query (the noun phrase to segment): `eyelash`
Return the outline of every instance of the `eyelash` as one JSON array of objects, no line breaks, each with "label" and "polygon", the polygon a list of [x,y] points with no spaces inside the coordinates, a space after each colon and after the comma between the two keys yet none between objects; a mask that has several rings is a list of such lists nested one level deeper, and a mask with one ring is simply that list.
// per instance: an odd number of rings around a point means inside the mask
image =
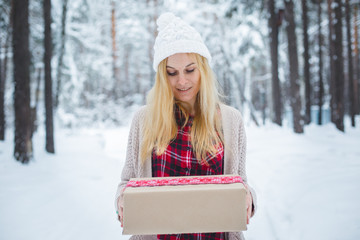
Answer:
[{"label": "eyelash", "polygon": [[[166,73],[170,76],[176,76],[177,74],[177,72],[172,73],[168,72]],[[190,73],[194,72],[195,68],[194,69],[188,70],[186,70],[186,73]]]}]

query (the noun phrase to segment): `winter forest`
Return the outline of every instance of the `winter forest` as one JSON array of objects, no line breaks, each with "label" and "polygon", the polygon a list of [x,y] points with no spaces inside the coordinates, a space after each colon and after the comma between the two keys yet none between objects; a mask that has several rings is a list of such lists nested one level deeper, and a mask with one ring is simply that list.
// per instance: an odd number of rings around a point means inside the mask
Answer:
[{"label": "winter forest", "polygon": [[358,44],[359,2],[347,0],[318,1],[151,1],[24,1],[1,1],[1,15],[0,136],[3,140],[5,131],[13,126],[15,130],[15,159],[25,163],[31,158],[32,136],[38,125],[46,122],[46,150],[54,153],[54,120],[65,127],[89,126],[101,124],[121,125],[123,116],[133,104],[145,104],[146,95],[155,80],[152,65],[154,40],[157,34],[156,19],[164,9],[172,11],[186,19],[201,32],[214,58],[212,65],[223,91],[224,101],[249,115],[252,121],[259,127],[270,121],[282,126],[287,120],[296,133],[303,133],[304,126],[312,122],[320,125],[329,122],[333,122],[340,131],[345,131],[344,116],[351,117],[351,126],[355,127],[355,117],[360,111],[359,89],[360,85],[359,49]]},{"label": "winter forest", "polygon": [[[0,239],[75,239],[126,239],[114,217],[110,219],[112,199],[121,172],[132,114],[146,102],[146,95],[153,85],[156,74],[152,68],[154,42],[157,35],[156,20],[161,13],[169,11],[182,18],[200,32],[212,56],[211,65],[216,75],[224,102],[240,110],[246,123],[248,140],[248,175],[259,192],[259,211],[245,235],[249,239],[340,239],[356,239],[360,238],[359,194],[355,194],[354,199],[347,198],[359,187],[360,99],[360,57],[359,52],[360,0],[181,0],[40,0],[0,0],[0,206]],[[332,190],[327,188],[324,178],[328,179],[341,189],[341,195],[323,205],[325,196],[333,196]],[[23,233],[16,231],[16,216],[26,222],[36,214],[36,223],[24,227]],[[317,207],[311,220],[305,217],[306,209]],[[312,182],[306,187],[297,181],[305,176]],[[272,179],[283,191],[269,186],[266,179]],[[63,212],[58,219],[49,214],[55,211]],[[340,217],[341,232],[336,230],[339,222],[330,219]],[[23,203],[17,195],[28,196],[28,202]],[[320,220],[324,223],[323,227],[315,227]],[[342,168],[328,167],[329,162]],[[95,199],[92,203],[86,203],[88,198]],[[95,203],[98,210],[90,210]],[[90,228],[89,233],[80,232]],[[106,223],[107,228],[98,227]],[[337,162],[343,157],[342,165]],[[346,202],[341,206],[334,203]]]}]

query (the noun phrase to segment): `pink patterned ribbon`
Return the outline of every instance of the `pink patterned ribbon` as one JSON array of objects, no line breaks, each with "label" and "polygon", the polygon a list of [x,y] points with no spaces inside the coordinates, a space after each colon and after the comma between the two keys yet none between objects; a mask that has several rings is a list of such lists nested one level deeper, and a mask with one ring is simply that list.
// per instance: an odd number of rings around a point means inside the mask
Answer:
[{"label": "pink patterned ribbon", "polygon": [[238,176],[220,176],[208,177],[204,177],[198,176],[200,177],[184,178],[173,178],[169,177],[152,179],[142,180],[131,180],[127,183],[126,188],[129,187],[141,187],[158,186],[181,185],[186,185],[209,184],[222,184],[239,183],[243,183],[242,177]]}]

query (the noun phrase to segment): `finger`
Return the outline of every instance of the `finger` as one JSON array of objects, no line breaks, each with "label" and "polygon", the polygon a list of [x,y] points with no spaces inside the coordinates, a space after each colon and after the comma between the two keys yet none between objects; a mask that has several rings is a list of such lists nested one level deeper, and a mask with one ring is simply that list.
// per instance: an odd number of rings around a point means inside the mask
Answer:
[{"label": "finger", "polygon": [[121,223],[121,227],[123,227],[123,207],[120,207],[120,213]]},{"label": "finger", "polygon": [[249,204],[247,207],[247,224],[249,224],[249,220],[251,215],[251,208]]},{"label": "finger", "polygon": [[123,220],[121,216],[119,214],[118,217],[119,222],[120,220],[121,226],[122,228],[123,226]]}]

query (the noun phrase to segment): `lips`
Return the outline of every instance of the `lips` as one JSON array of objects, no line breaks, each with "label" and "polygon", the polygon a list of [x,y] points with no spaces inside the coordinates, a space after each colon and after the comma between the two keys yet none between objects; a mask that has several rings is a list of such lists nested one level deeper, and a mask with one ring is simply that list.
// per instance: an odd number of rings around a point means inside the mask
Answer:
[{"label": "lips", "polygon": [[180,88],[182,89],[178,88],[176,89],[179,91],[184,92],[189,90],[193,87],[189,87],[187,88]]}]

